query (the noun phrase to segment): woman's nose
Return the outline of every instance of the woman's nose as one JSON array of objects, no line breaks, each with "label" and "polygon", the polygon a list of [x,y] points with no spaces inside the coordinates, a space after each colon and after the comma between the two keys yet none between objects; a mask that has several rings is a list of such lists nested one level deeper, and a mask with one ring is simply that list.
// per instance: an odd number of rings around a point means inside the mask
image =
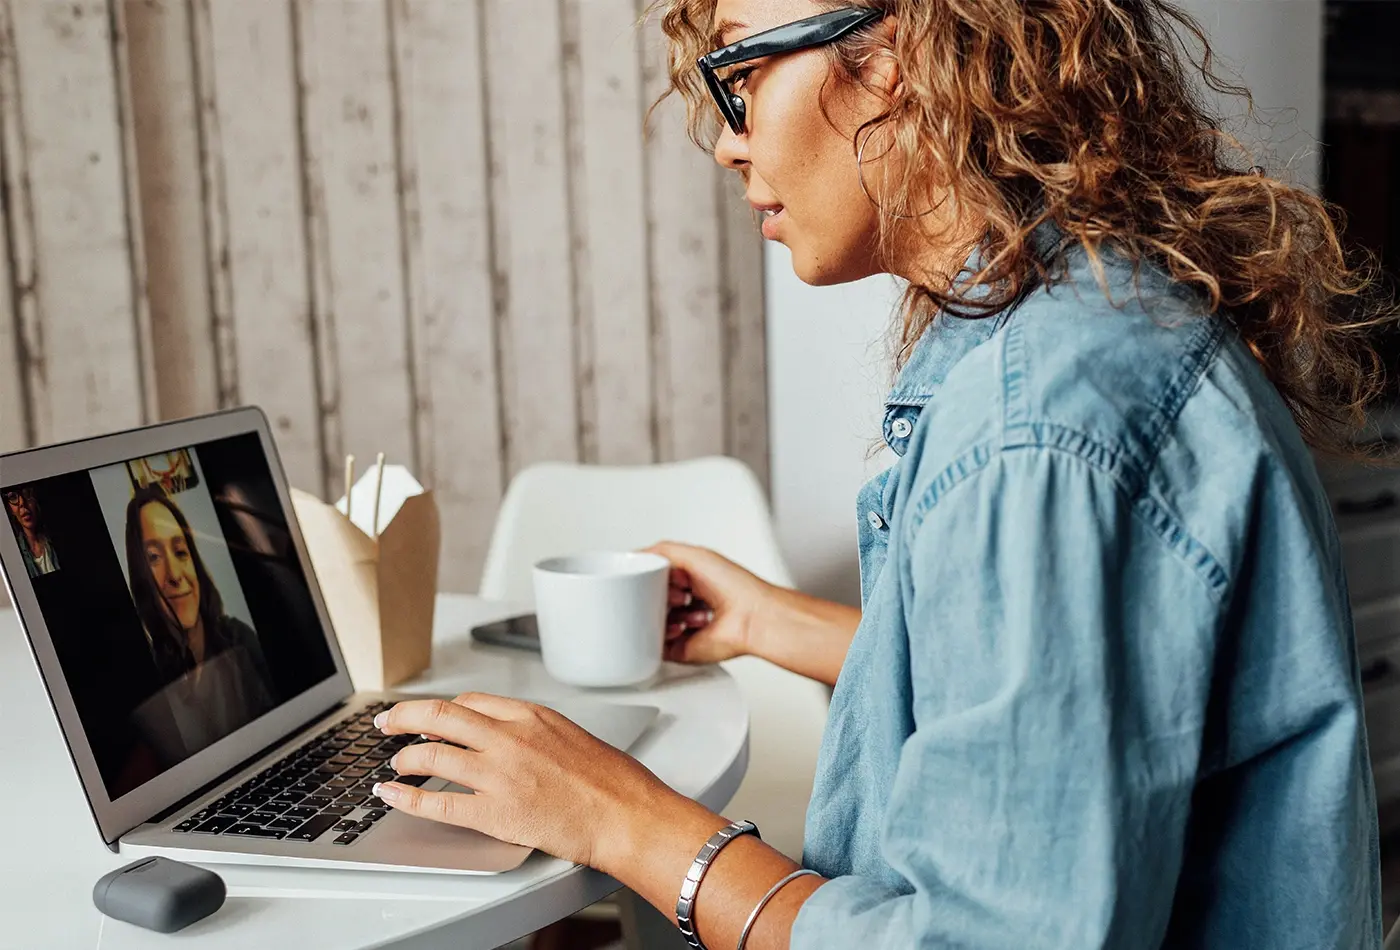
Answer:
[{"label": "woman's nose", "polygon": [[725,168],[732,170],[741,170],[749,164],[747,135],[736,135],[725,122],[722,127],[721,134],[715,145],[714,155],[716,162]]}]

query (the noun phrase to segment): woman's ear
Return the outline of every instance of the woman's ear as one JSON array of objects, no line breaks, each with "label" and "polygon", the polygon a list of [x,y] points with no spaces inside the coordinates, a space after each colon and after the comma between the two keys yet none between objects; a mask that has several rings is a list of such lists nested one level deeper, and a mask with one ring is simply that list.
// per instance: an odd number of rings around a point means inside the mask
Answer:
[{"label": "woman's ear", "polygon": [[899,88],[902,81],[902,77],[899,63],[892,51],[883,53],[877,66],[879,78],[879,86],[886,95],[892,99]]},{"label": "woman's ear", "polygon": [[897,26],[893,17],[887,17],[876,26],[875,31],[880,39],[881,51],[867,64],[868,74],[865,81],[872,88],[878,90],[891,99],[899,87],[902,77],[899,63],[895,55],[897,32]]}]

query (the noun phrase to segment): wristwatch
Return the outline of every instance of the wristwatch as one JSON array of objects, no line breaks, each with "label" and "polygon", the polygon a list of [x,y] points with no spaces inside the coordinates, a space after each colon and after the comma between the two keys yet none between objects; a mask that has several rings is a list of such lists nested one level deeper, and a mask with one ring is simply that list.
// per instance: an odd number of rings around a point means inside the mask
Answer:
[{"label": "wristwatch", "polygon": [[718,852],[735,839],[743,835],[751,834],[762,839],[757,827],[752,821],[743,820],[734,822],[717,832],[702,846],[687,873],[682,885],[676,907],[676,918],[679,929],[690,947],[696,950],[707,950],[695,931],[693,911],[696,893],[703,878]]}]

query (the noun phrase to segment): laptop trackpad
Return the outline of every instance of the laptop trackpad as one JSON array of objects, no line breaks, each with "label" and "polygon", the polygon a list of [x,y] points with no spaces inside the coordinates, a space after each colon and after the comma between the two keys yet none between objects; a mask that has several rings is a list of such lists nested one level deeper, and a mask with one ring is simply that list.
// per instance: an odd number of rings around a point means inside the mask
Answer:
[{"label": "laptop trackpad", "polygon": [[[503,842],[473,830],[391,811],[390,833],[368,837],[366,844],[373,843],[375,850],[393,852],[381,855],[396,863],[434,867],[458,868],[487,872],[505,871],[519,866],[532,851],[528,848]],[[423,788],[428,791],[463,792],[470,794],[470,790],[438,779],[424,784]]]}]

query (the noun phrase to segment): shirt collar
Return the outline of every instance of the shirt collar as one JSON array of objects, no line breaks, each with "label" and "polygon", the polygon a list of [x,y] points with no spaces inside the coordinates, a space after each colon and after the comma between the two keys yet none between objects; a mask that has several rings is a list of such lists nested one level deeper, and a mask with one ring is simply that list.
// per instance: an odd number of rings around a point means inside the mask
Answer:
[{"label": "shirt collar", "polygon": [[[956,364],[965,356],[992,336],[1002,321],[1002,315],[989,318],[963,318],[940,310],[916,342],[886,399],[886,406],[922,406],[929,401]],[[971,277],[980,269],[982,248],[979,244],[968,256],[961,268],[957,280],[961,281]],[[969,296],[976,298],[989,292],[980,286],[972,289]]]},{"label": "shirt collar", "polygon": [[[930,400],[957,363],[970,352],[989,340],[1003,326],[1015,308],[1015,304],[1000,313],[986,318],[963,318],[940,310],[915,345],[885,401],[886,406],[922,406]],[[1047,257],[1053,255],[1063,240],[1063,233],[1053,222],[1044,222],[1031,233],[1031,243],[1036,252]],[[982,246],[972,250],[960,271],[958,280],[971,277],[980,269]],[[971,289],[969,296],[975,298],[989,291],[981,286]]]},{"label": "shirt collar", "polygon": [[922,406],[930,400],[957,363],[970,352],[988,340],[1002,324],[1005,315],[971,319],[959,317],[940,311],[919,339],[886,398],[886,405]]}]

